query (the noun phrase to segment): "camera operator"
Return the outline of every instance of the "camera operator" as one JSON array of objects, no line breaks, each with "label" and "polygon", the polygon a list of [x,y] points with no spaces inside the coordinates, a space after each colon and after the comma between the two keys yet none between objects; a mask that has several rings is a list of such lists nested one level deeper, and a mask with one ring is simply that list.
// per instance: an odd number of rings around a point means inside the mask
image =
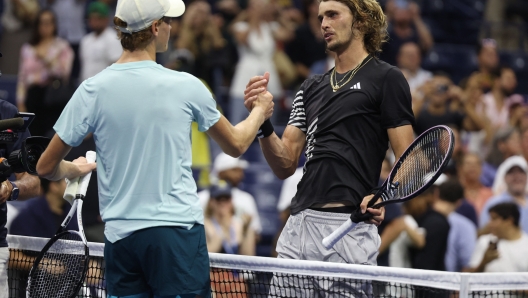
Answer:
[{"label": "camera operator", "polygon": [[[40,182],[38,177],[31,175],[26,172],[14,174],[15,181],[6,180],[0,183],[0,298],[8,298],[7,267],[9,255],[8,245],[6,240],[7,232],[6,226],[7,216],[7,208],[6,201],[11,200],[23,200],[38,196],[40,191]],[[18,134],[18,140],[12,144],[0,144],[0,157],[7,158],[12,151],[21,149],[22,143],[29,136],[29,132],[26,128],[26,131]],[[0,119],[4,120],[14,118],[18,112],[17,108],[9,102],[0,99]],[[0,181],[8,178],[6,177],[0,177]]]}]

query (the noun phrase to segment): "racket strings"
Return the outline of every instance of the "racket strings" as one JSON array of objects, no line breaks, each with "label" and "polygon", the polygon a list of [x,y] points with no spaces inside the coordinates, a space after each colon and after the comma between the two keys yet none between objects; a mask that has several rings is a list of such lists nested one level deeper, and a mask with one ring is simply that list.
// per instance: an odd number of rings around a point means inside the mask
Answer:
[{"label": "racket strings", "polygon": [[404,198],[419,190],[431,180],[443,165],[444,161],[448,156],[451,145],[451,134],[446,129],[440,128],[430,132],[414,144],[413,148],[401,163],[401,165],[391,183],[400,182],[399,186],[395,192],[394,199]]},{"label": "racket strings", "polygon": [[29,297],[33,298],[48,297],[73,297],[78,284],[82,280],[85,266],[88,261],[85,251],[85,246],[79,234],[67,233],[53,243],[53,244],[44,254],[37,267],[32,270],[28,284],[28,289]]}]

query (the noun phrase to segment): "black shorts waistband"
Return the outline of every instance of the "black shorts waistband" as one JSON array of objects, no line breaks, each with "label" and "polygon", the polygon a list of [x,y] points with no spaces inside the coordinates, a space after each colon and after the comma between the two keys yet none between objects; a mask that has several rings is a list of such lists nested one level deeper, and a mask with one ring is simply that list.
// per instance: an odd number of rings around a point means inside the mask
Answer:
[{"label": "black shorts waistband", "polygon": [[351,206],[341,206],[339,207],[320,208],[312,207],[308,208],[308,209],[317,211],[321,212],[340,213],[347,213],[352,214],[355,210],[355,208]]}]

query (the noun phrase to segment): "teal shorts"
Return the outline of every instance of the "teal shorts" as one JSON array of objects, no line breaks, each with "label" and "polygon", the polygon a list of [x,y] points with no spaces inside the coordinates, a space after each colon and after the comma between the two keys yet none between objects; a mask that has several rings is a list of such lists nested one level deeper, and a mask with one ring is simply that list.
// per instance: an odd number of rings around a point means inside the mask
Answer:
[{"label": "teal shorts", "polygon": [[116,242],[112,243],[105,239],[105,248],[104,255],[106,264],[105,269],[108,297],[182,297],[210,297],[210,277],[209,260],[206,243],[204,225],[196,224],[189,230],[179,227],[157,227],[140,230],[135,232],[129,236]]}]

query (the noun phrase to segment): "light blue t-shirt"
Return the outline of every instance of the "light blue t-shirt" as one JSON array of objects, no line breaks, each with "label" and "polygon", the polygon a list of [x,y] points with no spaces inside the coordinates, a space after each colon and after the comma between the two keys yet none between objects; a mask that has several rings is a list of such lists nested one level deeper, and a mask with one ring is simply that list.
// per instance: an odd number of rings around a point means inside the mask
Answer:
[{"label": "light blue t-shirt", "polygon": [[83,82],[72,97],[54,127],[59,137],[70,146],[78,146],[89,132],[93,134],[96,145],[100,212],[105,225],[105,236],[111,242],[117,241],[140,229],[159,226],[181,226],[189,229],[196,223],[203,224],[203,214],[196,191],[196,185],[191,172],[191,123],[196,120],[200,131],[206,131],[219,120],[220,115],[211,94],[200,80],[186,73],[169,70],[152,61],[142,61],[120,64],[113,64],[97,75]]},{"label": "light blue t-shirt", "polygon": [[447,217],[450,227],[445,258],[445,265],[446,271],[457,272],[461,272],[463,268],[468,267],[468,265],[477,242],[477,229],[474,223],[464,216],[455,212],[451,212]]}]

